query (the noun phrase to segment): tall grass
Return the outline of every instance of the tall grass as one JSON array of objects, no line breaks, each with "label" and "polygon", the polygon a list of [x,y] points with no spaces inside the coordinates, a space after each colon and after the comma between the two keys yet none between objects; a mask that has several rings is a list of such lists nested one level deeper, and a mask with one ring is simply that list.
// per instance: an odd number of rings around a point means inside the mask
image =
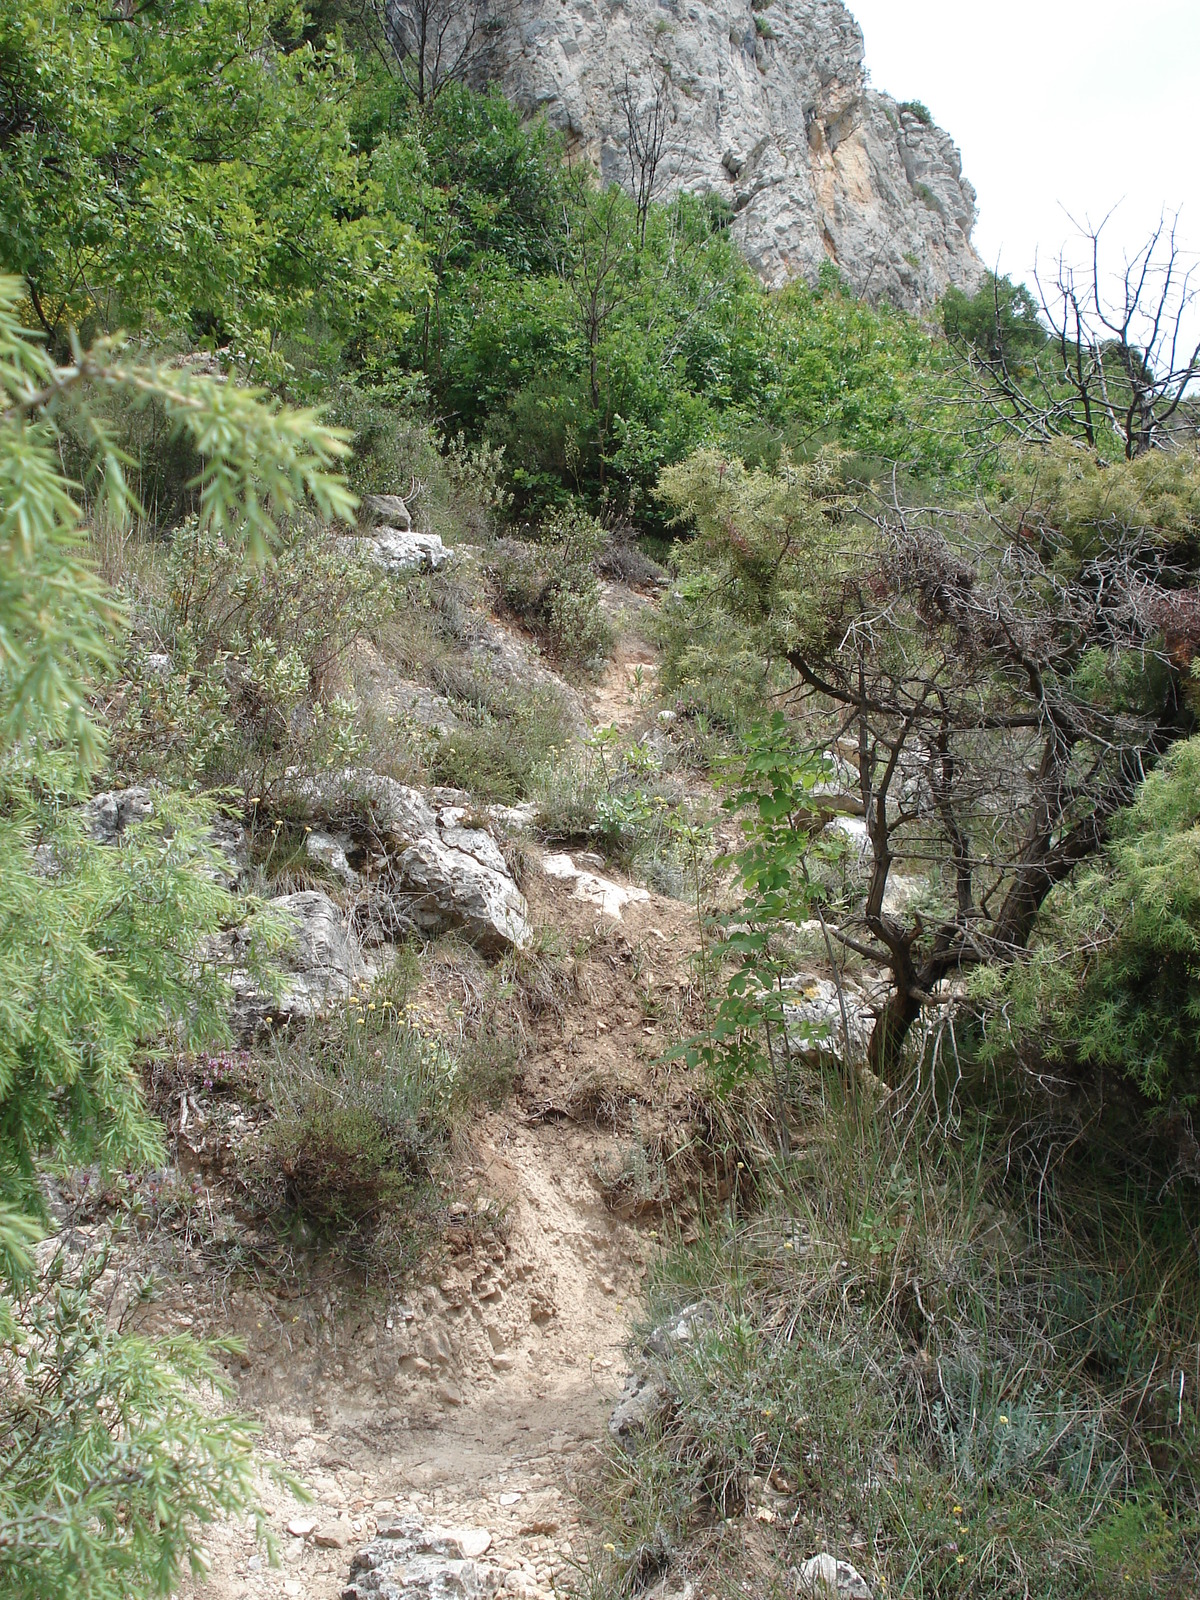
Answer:
[{"label": "tall grass", "polygon": [[869,1094],[829,1078],[823,1085],[825,1110],[806,1124],[791,1162],[758,1171],[752,1211],[735,1201],[711,1209],[654,1269],[645,1332],[693,1301],[706,1302],[706,1326],[652,1358],[670,1398],[638,1452],[612,1461],[613,1587],[631,1591],[653,1550],[702,1550],[725,1518],[764,1515],[780,1573],[822,1548],[850,1557],[886,1593],[940,1600],[1042,1600],[1113,1594],[1153,1596],[1199,1594],[1194,1548],[1200,1469],[1200,1284],[1194,1255],[1198,1206],[1189,1190],[1155,1195],[1065,1166],[1042,1180],[1040,1197],[1006,1164],[1004,1142],[982,1121],[951,1141],[917,1119],[894,1123]]}]

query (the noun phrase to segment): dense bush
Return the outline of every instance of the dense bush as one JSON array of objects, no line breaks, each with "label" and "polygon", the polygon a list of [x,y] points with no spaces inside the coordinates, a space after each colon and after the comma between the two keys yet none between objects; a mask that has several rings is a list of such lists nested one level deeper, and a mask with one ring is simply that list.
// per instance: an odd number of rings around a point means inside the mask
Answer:
[{"label": "dense bush", "polygon": [[[1176,1252],[1194,1221],[1194,1191],[1155,1204],[1093,1185],[1094,1173],[1029,1174],[1042,1199],[1036,1207],[982,1126],[947,1140],[945,1130],[884,1115],[865,1084],[846,1092],[829,1078],[806,1084],[794,1107],[797,1157],[782,1171],[743,1129],[737,1196],[654,1265],[643,1333],[660,1330],[644,1357],[667,1396],[646,1433],[610,1462],[607,1536],[613,1553],[598,1576],[623,1593],[699,1539],[712,1542],[723,1519],[761,1514],[758,1532],[777,1571],[825,1548],[849,1556],[881,1593],[917,1593],[940,1600],[1084,1600],[1118,1591],[1155,1598],[1190,1591],[1195,1570],[1187,1539],[1200,1482],[1197,1406],[1168,1375],[1197,1336],[1196,1280]],[[687,1307],[690,1337],[669,1334]]]},{"label": "dense bush", "polygon": [[603,529],[585,510],[573,504],[546,518],[537,531],[537,540],[504,539],[497,542],[488,555],[488,574],[493,584],[498,604],[524,623],[542,639],[552,657],[571,668],[594,669],[612,650],[613,632],[600,607],[595,563],[607,540]]},{"label": "dense bush", "polygon": [[145,639],[130,659],[123,694],[112,703],[115,765],[131,778],[153,775],[187,787],[239,787],[249,799],[277,805],[290,787],[319,770],[352,760],[362,747],[344,680],[346,650],[363,632],[384,622],[394,599],[378,567],[328,530],[302,518],[286,531],[272,564],[248,568],[230,541],[191,517],[174,530],[165,567],[165,593],[155,619],[159,654],[145,650]]},{"label": "dense bush", "polygon": [[985,1058],[996,1064],[1019,1062],[1034,1078],[1052,1074],[1118,1089],[1121,1079],[1170,1121],[1200,1104],[1200,742],[1193,738],[1176,747],[1143,784],[1133,804],[1116,820],[1107,850],[1093,865],[1062,888],[1048,903],[1028,957],[1004,976],[991,970],[978,977],[974,989],[985,1013]]},{"label": "dense bush", "polygon": [[[410,1255],[414,1241],[396,1235],[412,1225],[433,1168],[444,1149],[455,1104],[455,1066],[445,1052],[399,1020],[387,1002],[364,998],[349,1005],[341,1022],[324,1031],[308,1031],[277,1046],[267,1079],[267,1093],[275,1115],[263,1134],[259,1174],[269,1190],[278,1186],[284,1206],[322,1235],[346,1245],[400,1245],[394,1268]],[[373,1026],[373,1014],[381,1004],[382,1024]]]}]

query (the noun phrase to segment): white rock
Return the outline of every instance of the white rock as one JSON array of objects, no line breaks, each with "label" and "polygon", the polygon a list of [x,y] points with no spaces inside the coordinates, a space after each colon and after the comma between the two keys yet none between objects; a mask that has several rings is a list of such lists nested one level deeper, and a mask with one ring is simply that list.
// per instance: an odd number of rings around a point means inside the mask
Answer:
[{"label": "white rock", "polygon": [[624,886],[577,867],[569,855],[560,853],[544,857],[541,868],[545,874],[559,881],[572,883],[573,898],[598,906],[605,916],[621,921],[623,910],[629,904],[649,901],[650,897],[648,890],[634,886]]},{"label": "white rock", "polygon": [[153,814],[154,806],[150,789],[142,786],[133,786],[124,790],[103,792],[93,797],[83,808],[89,830],[93,838],[104,844],[115,844],[128,826],[146,819]]},{"label": "white rock", "polygon": [[306,852],[313,860],[325,866],[347,887],[355,887],[360,881],[359,874],[350,866],[346,852],[347,840],[319,830],[314,830],[307,835],[305,840]]},{"label": "white rock", "polygon": [[805,1600],[873,1600],[873,1593],[866,1581],[850,1563],[823,1552],[805,1562],[799,1573],[798,1593]]},{"label": "white rock", "polygon": [[284,979],[282,992],[276,999],[261,991],[245,968],[244,932],[239,928],[214,940],[215,953],[231,960],[230,982],[234,993],[233,1022],[243,1034],[271,1018],[311,1017],[325,1010],[330,1004],[347,999],[355,986],[375,976],[353,931],[346,924],[334,903],[323,892],[310,890],[272,899],[267,905],[292,925],[292,936],[278,960]]},{"label": "white rock", "polygon": [[364,769],[349,769],[320,787],[324,803],[368,816],[376,833],[386,836],[392,852],[389,868],[397,920],[430,935],[458,926],[485,952],[527,947],[533,936],[528,907],[491,832],[470,820],[466,806],[438,803],[420,791]]},{"label": "white rock", "polygon": [[376,1538],[356,1553],[351,1562],[350,1583],[342,1592],[342,1600],[402,1600],[402,1596],[423,1600],[487,1600],[498,1588],[501,1576],[494,1568],[475,1564],[491,1545],[491,1534],[486,1529],[426,1527],[416,1518],[406,1518],[380,1528]]},{"label": "white rock", "polygon": [[[827,978],[804,976],[784,982],[791,1001],[784,1004],[784,1019],[788,1048],[796,1055],[819,1054],[858,1060],[865,1052],[874,1022],[874,1015],[864,994],[854,985],[843,982],[840,1000],[837,983]],[[849,1028],[849,1039],[846,1035],[846,1023]]]},{"label": "white rock", "polygon": [[663,193],[682,188],[718,196],[732,208],[732,235],[766,282],[776,285],[799,275],[813,280],[827,260],[839,268],[859,295],[890,298],[911,309],[931,306],[949,283],[973,289],[983,268],[969,241],[975,218],[975,191],[962,175],[960,155],[947,135],[889,97],[867,87],[862,33],[842,0],[777,0],[757,13],[743,0],[711,0],[703,6],[639,0],[601,7],[592,0],[512,0],[488,41],[499,79],[524,112],[540,112],[598,165],[604,179],[631,184],[627,122],[620,96],[627,82],[642,112],[648,112],[661,85],[666,95],[668,134],[660,166]]},{"label": "white rock", "polygon": [[439,535],[381,526],[368,535],[345,540],[347,547],[371,560],[390,575],[422,570],[438,571],[452,560],[453,552],[445,546]]},{"label": "white rock", "polygon": [[307,1537],[313,1533],[317,1525],[317,1518],[305,1515],[292,1518],[287,1524],[287,1533],[293,1537],[302,1539]]}]

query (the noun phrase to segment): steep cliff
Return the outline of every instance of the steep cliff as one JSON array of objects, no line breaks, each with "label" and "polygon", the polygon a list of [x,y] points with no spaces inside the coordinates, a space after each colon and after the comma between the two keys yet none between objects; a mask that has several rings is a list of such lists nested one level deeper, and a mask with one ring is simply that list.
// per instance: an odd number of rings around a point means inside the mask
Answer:
[{"label": "steep cliff", "polygon": [[490,27],[501,79],[512,98],[528,112],[541,111],[612,179],[637,184],[630,158],[628,101],[646,130],[657,98],[666,117],[656,194],[682,188],[724,196],[734,209],[734,236],[763,279],[774,286],[798,275],[814,279],[824,259],[833,260],[857,293],[918,309],[933,302],[947,285],[974,286],[982,267],[970,243],[976,200],[951,139],[923,115],[866,86],[861,29],[839,0],[510,0],[493,11]]}]

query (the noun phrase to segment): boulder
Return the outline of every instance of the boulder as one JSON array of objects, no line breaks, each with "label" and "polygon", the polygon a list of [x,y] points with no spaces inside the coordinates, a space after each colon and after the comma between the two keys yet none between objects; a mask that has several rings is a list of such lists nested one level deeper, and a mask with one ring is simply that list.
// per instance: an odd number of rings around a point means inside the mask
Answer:
[{"label": "boulder", "polygon": [[394,494],[364,495],[361,505],[362,519],[369,528],[380,525],[403,531],[411,531],[412,519],[408,504],[403,497]]},{"label": "boulder", "polygon": [[[107,846],[119,844],[129,826],[145,821],[155,814],[153,791],[146,786],[132,786],[122,790],[101,792],[86,803],[83,809],[88,830],[95,841]],[[232,891],[239,885],[248,864],[248,836],[242,824],[227,816],[218,816],[207,832],[206,841],[223,860],[222,866],[203,867],[204,874]]]},{"label": "boulder", "polygon": [[447,1600],[487,1600],[500,1586],[501,1572],[479,1560],[491,1546],[491,1535],[486,1529],[426,1527],[415,1519],[404,1519],[380,1527],[375,1538],[357,1552],[351,1560],[349,1584],[342,1590],[341,1600]]},{"label": "boulder", "polygon": [[669,1389],[661,1379],[645,1372],[630,1374],[627,1378],[621,1395],[610,1414],[608,1425],[610,1435],[628,1452],[632,1453],[636,1448],[638,1439],[655,1419],[664,1414],[670,1403]]},{"label": "boulder", "polygon": [[800,976],[784,982],[784,988],[791,998],[784,1005],[784,1023],[789,1051],[796,1056],[831,1056],[847,1060],[857,1060],[864,1056],[874,1022],[874,1013],[864,993],[852,983],[843,983],[840,998],[837,984],[831,978]]},{"label": "boulder", "polygon": [[436,572],[452,560],[453,552],[445,546],[440,535],[382,526],[365,536],[345,541],[355,552],[364,555],[390,575],[426,570]]},{"label": "boulder", "polygon": [[94,839],[103,844],[116,844],[128,826],[144,820],[153,814],[153,799],[149,787],[133,786],[123,790],[102,792],[93,797],[83,808],[89,831]]},{"label": "boulder", "polygon": [[231,963],[230,981],[234,995],[232,1015],[235,1028],[245,1035],[269,1020],[311,1017],[348,998],[356,986],[374,976],[353,930],[347,926],[333,901],[321,891],[308,890],[271,899],[267,907],[291,924],[293,932],[278,961],[284,980],[278,997],[265,993],[245,966],[247,932],[240,928],[219,937],[217,953]]},{"label": "boulder", "polygon": [[802,1600],[873,1600],[873,1591],[866,1581],[849,1562],[837,1558],[823,1551],[805,1562],[798,1575],[797,1591]]},{"label": "boulder", "polygon": [[451,791],[425,793],[364,769],[349,769],[331,782],[323,782],[319,799],[326,807],[363,816],[388,853],[385,868],[379,876],[384,898],[390,898],[398,931],[406,926],[426,936],[459,928],[486,954],[527,947],[533,936],[527,905],[492,834]]},{"label": "boulder", "polygon": [[346,887],[357,887],[360,882],[360,875],[350,864],[347,853],[353,842],[346,836],[336,836],[321,830],[312,830],[306,835],[305,842],[306,853],[312,860],[325,867]]}]

